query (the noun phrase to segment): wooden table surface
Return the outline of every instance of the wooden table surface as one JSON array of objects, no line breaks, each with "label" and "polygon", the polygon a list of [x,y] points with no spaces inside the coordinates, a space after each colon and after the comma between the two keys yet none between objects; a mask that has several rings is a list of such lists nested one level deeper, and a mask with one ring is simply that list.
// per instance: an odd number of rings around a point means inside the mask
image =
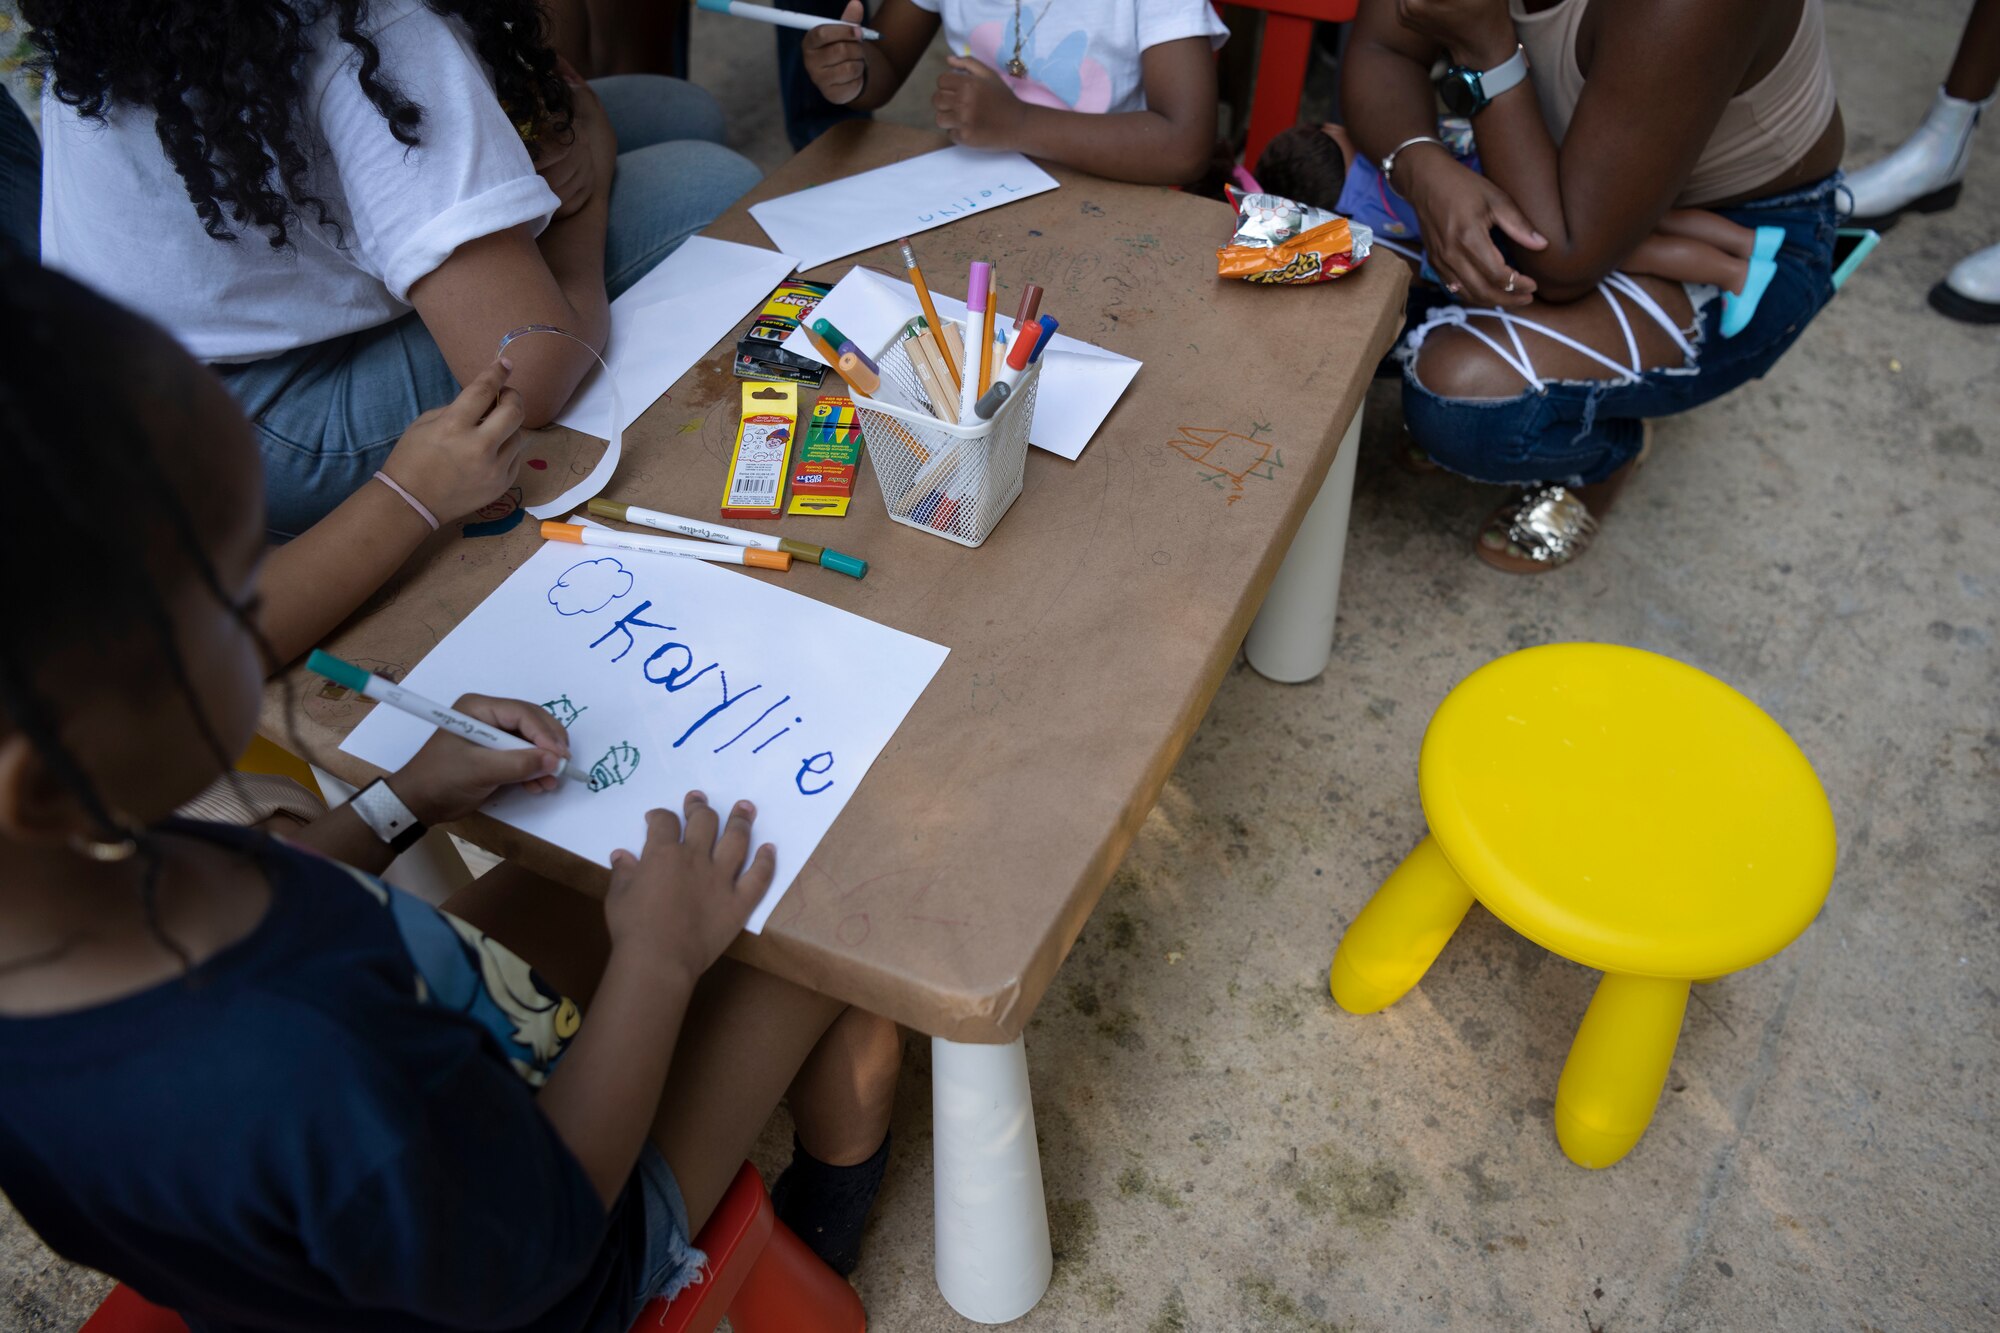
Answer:
[{"label": "wooden table surface", "polygon": [[[1165,189],[1119,184],[1050,166],[1061,188],[917,236],[918,255],[935,290],[961,297],[970,259],[995,261],[1008,314],[1030,280],[1068,334],[1144,361],[1144,368],[1076,463],[1032,450],[1023,493],[982,548],[970,549],[891,523],[866,463],[848,518],[784,518],[779,531],[865,556],[871,569],[861,582],[808,566],[758,577],[947,646],[951,654],[758,936],[738,939],[733,955],[936,1036],[981,1043],[1018,1036],[1114,872],[1218,687],[1401,319],[1405,269],[1379,258],[1333,284],[1269,289],[1216,279],[1213,253],[1233,229],[1227,206]],[[331,639],[329,650],[392,675],[404,673],[541,544],[531,520],[486,536],[477,521],[447,527],[391,586]],[[624,460],[606,495],[694,517],[714,513],[738,416],[731,336],[626,431]],[[942,135],[859,121],[840,126],[775,173],[706,234],[769,247],[743,205],[944,146]],[[336,747],[370,704],[294,669],[267,692],[263,731],[334,774],[364,782],[375,772]],[[604,870],[480,815],[453,831],[581,890],[602,893]],[[552,497],[596,460],[601,443],[558,428],[538,436],[521,477],[528,504]],[[807,272],[830,283],[858,262],[902,275],[893,246]]]}]

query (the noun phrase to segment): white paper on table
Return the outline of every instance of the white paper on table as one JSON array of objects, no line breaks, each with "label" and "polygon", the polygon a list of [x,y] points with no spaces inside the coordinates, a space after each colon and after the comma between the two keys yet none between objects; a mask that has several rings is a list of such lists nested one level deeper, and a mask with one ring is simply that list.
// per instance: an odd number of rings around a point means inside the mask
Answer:
[{"label": "white paper on table", "polygon": [[797,264],[790,256],[750,246],[698,236],[692,237],[610,304],[611,328],[605,358],[616,381],[617,414],[611,385],[602,366],[593,368],[556,420],[559,424],[606,439],[611,444],[588,476],[555,499],[530,510],[536,518],[548,518],[575,508],[605,489],[620,460],[620,435],[682,375],[703,358],[748,313],[760,305]]},{"label": "white paper on table", "polygon": [[752,205],[748,210],[778,248],[797,257],[799,268],[805,269],[1056,188],[1059,183],[1023,155],[953,146]]},{"label": "white paper on table", "polygon": [[[1141,367],[1142,363],[1057,332],[1044,354],[1030,435],[1033,445],[1074,461],[1081,453]],[[813,318],[823,318],[871,354],[884,347],[912,317],[923,313],[913,285],[863,268],[854,268],[815,307]],[[966,304],[932,289],[933,302],[941,319],[964,321]],[[826,364],[803,334],[795,330],[782,345],[784,350]],[[1011,317],[1002,316],[995,326],[1004,332],[1012,329]]]},{"label": "white paper on table", "polygon": [[[706,561],[550,542],[450,631],[402,683],[425,697],[449,701],[468,691],[545,703],[569,728],[573,761],[612,782],[595,791],[565,780],[549,795],[510,790],[487,804],[486,814],[605,866],[615,848],[641,850],[647,809],[681,810],[686,791],[701,789],[720,814],[739,798],[756,803],[755,843],[772,842],[777,850],[777,877],[747,925],[757,933],[946,657],[948,649]],[[434,732],[429,724],[387,707],[375,707],[346,739],[341,749],[385,769],[399,768]]]}]

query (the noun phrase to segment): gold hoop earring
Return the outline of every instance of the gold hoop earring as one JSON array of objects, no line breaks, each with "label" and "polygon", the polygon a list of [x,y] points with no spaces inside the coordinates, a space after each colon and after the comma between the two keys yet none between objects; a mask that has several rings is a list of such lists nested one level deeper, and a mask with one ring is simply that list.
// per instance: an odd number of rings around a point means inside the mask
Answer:
[{"label": "gold hoop earring", "polygon": [[92,839],[76,833],[68,840],[72,852],[98,863],[119,863],[130,859],[139,852],[139,842],[136,836],[128,834],[118,839]]}]

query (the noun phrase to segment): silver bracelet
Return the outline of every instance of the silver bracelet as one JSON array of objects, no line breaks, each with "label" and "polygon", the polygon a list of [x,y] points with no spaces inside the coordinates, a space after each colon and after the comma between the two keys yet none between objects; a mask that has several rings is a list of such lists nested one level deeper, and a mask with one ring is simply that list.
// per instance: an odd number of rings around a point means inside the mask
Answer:
[{"label": "silver bracelet", "polygon": [[1449,151],[1449,146],[1441,139],[1432,135],[1418,135],[1405,140],[1394,148],[1382,158],[1380,164],[1383,179],[1393,190],[1393,167],[1399,155],[1406,149],[1415,145],[1428,143],[1443,147]]}]

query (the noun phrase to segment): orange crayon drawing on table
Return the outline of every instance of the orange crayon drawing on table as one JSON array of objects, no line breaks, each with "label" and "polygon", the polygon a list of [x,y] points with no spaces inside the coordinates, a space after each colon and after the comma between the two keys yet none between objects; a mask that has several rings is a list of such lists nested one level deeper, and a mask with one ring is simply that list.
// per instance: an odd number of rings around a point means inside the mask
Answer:
[{"label": "orange crayon drawing on table", "polygon": [[1255,438],[1265,427],[1258,425],[1247,435],[1227,430],[1181,426],[1178,435],[1166,442],[1169,446],[1199,466],[1202,480],[1227,494],[1226,504],[1233,505],[1243,497],[1246,479],[1275,480],[1275,470],[1284,466],[1281,450],[1272,442]]}]

